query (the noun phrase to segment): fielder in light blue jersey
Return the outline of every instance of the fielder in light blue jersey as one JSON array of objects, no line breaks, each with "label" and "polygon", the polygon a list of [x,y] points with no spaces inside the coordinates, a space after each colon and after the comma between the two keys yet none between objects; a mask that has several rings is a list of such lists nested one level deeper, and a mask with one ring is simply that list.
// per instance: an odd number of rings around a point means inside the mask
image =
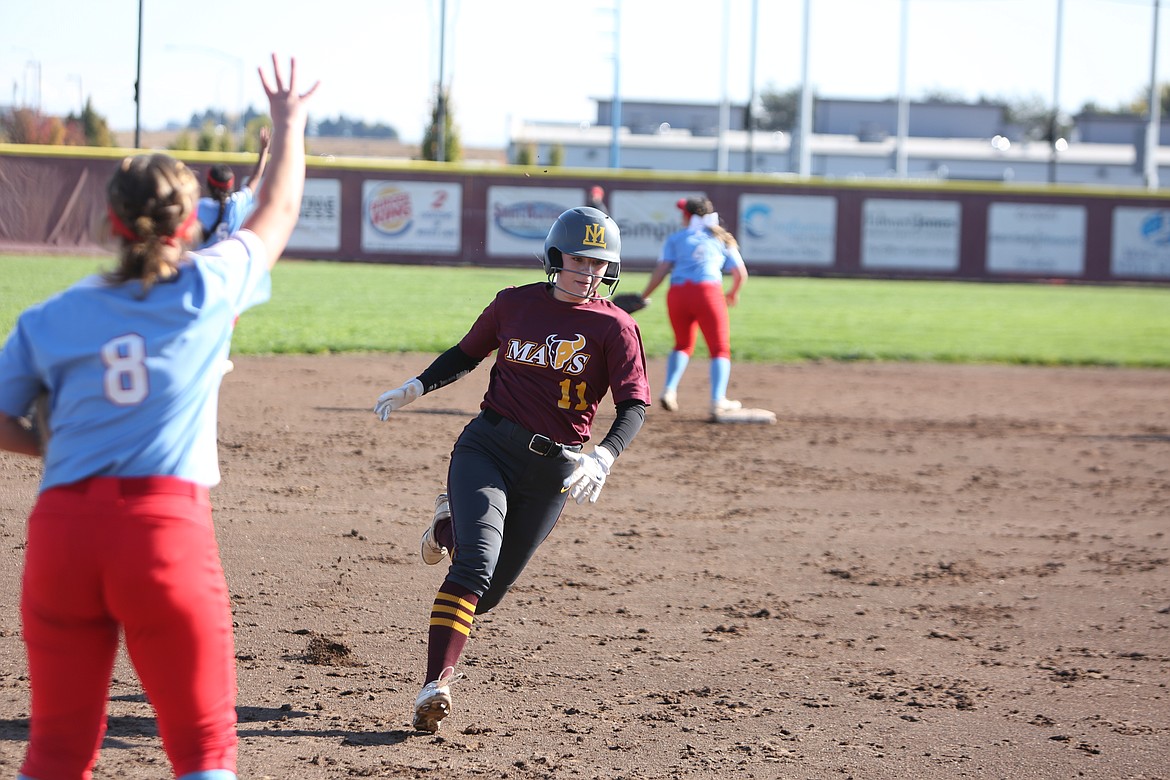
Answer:
[{"label": "fielder in light blue jersey", "polygon": [[[108,182],[106,203],[111,232],[118,241],[118,267],[87,279],[21,313],[0,354],[0,449],[44,458],[43,483],[28,521],[20,610],[31,691],[28,749],[17,780],[90,779],[105,732],[108,691],[121,633],[156,719],[173,774],[181,780],[235,780],[237,763],[235,655],[229,595],[214,533],[208,489],[220,481],[216,440],[218,396],[235,317],[270,297],[270,271],[283,252],[297,220],[305,179],[304,132],[311,89],[298,95],[293,60],[286,83],[273,56],[274,84],[261,72],[273,122],[272,171],[255,213],[233,237],[200,252],[188,251],[203,240],[197,218],[198,178],[185,164],[163,153],[124,158]],[[23,417],[38,397],[47,411],[40,437]]]},{"label": "fielder in light blue jersey", "polygon": [[93,276],[21,314],[0,359],[0,408],[12,415],[43,386],[51,400],[51,444],[45,450],[41,491],[96,476],[134,477],[168,475],[209,487],[219,482],[216,430],[218,393],[235,317],[270,298],[268,250],[255,234],[243,230],[235,238],[186,257],[172,277],[158,281],[148,288],[143,278],[112,284],[108,276]]},{"label": "fielder in light blue jersey", "polygon": [[198,219],[202,229],[202,239],[198,243],[199,248],[206,248],[235,234],[242,226],[256,205],[257,192],[266,168],[270,138],[269,128],[263,126],[259,132],[259,154],[256,165],[243,187],[235,191],[235,177],[231,167],[225,164],[215,164],[208,169],[205,179],[208,195],[199,199]]}]

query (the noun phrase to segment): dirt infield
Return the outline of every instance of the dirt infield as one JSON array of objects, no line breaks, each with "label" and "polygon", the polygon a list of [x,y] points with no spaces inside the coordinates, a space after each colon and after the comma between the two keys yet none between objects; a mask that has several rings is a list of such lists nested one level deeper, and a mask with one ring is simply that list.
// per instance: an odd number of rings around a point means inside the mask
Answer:
[{"label": "dirt infield", "polygon": [[[705,368],[696,363],[684,382],[675,416],[655,409],[594,507],[572,506],[505,603],[475,624],[450,716],[437,736],[414,734],[409,710],[422,680],[429,606],[444,567],[423,567],[416,551],[455,436],[479,405],[486,367],[380,423],[369,410],[378,394],[425,367],[428,356],[238,357],[221,396],[223,484],[212,493],[237,624],[241,778],[291,778],[1169,778],[1170,763],[1170,372],[882,364],[735,366],[731,389],[744,403],[777,411],[777,425],[713,425],[704,420]],[[40,471],[35,461],[0,455],[0,596],[0,775],[14,776],[27,738],[28,695],[17,608],[24,524]],[[168,777],[151,713],[129,665],[119,660],[99,778]],[[656,388],[664,367],[650,366]]]}]

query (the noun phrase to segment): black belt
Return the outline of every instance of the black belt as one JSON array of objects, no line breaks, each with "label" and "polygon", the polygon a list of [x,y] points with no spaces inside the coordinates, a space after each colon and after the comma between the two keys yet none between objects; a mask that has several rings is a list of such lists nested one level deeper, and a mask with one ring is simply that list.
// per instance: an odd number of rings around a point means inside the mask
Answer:
[{"label": "black belt", "polygon": [[528,450],[536,454],[546,457],[558,457],[564,450],[577,452],[582,449],[581,445],[565,445],[552,441],[549,437],[539,434],[535,434],[509,420],[490,408],[484,408],[480,414],[483,419],[513,441],[525,445]]}]

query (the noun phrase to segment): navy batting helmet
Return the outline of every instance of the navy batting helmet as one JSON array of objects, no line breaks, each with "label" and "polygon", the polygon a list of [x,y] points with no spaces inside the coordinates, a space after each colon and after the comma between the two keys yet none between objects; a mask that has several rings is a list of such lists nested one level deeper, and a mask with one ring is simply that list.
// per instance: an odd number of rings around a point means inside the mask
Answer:
[{"label": "navy batting helmet", "polygon": [[545,273],[550,277],[563,269],[563,255],[571,255],[609,262],[603,281],[612,288],[617,283],[620,271],[620,233],[617,223],[599,209],[583,206],[570,209],[560,215],[551,228],[545,242],[543,261]]}]

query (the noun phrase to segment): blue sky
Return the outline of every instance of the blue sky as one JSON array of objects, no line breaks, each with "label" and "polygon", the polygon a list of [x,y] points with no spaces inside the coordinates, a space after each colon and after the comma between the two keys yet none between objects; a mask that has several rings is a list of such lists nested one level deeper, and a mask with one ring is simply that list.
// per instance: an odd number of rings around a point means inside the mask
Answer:
[{"label": "blue sky", "polygon": [[[751,0],[448,0],[443,75],[452,90],[453,110],[466,146],[503,146],[513,120],[587,122],[595,117],[594,100],[614,94],[614,4],[620,4],[620,90],[625,100],[745,101],[751,86]],[[439,76],[440,0],[283,0],[203,0],[199,3],[143,0],[141,127],[149,131],[213,106],[265,108],[256,70],[272,53],[297,56],[302,76],[322,80],[312,113],[317,118],[344,116],[393,125],[407,142],[421,139]],[[136,121],[133,86],[137,67],[138,0],[0,0],[0,104],[36,104],[49,113],[75,112],[86,95],[116,130],[133,130]],[[905,83],[910,98],[938,89],[972,100],[981,97],[1052,100],[1055,81],[1058,0],[910,0]],[[1064,0],[1059,96],[1062,109],[1072,113],[1090,99],[1111,108],[1144,93],[1150,80],[1153,45],[1153,0]],[[901,0],[811,0],[808,65],[810,82],[819,96],[844,98],[892,98],[898,94]],[[804,0],[759,0],[755,89],[795,87],[801,82]],[[1170,8],[1161,9],[1156,78],[1168,82],[1166,49],[1170,49]]]}]

